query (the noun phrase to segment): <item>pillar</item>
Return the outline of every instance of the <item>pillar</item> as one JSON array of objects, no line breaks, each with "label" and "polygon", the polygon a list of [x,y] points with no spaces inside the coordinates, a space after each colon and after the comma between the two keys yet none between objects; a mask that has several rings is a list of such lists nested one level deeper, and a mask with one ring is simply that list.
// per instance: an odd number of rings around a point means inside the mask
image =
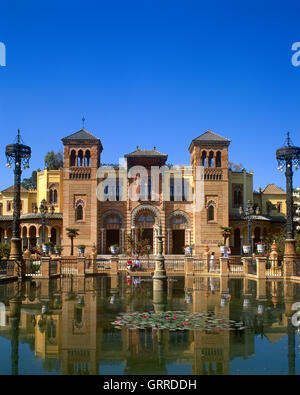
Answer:
[{"label": "pillar", "polygon": [[168,254],[172,253],[170,251],[170,235],[171,229],[169,228],[167,228],[167,254]]},{"label": "pillar", "polygon": [[266,257],[256,257],[257,273],[256,272],[257,278],[261,279],[265,279],[266,277]]},{"label": "pillar", "polygon": [[229,275],[228,264],[228,258],[220,257],[220,272],[221,276],[227,276]]}]

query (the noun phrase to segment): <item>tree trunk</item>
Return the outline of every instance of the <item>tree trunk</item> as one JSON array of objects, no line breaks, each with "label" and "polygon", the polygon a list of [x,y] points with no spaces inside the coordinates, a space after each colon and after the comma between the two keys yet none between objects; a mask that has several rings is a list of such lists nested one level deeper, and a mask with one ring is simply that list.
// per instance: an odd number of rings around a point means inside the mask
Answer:
[{"label": "tree trunk", "polygon": [[69,238],[71,239],[71,250],[70,255],[73,256],[73,242],[74,238],[73,237]]}]

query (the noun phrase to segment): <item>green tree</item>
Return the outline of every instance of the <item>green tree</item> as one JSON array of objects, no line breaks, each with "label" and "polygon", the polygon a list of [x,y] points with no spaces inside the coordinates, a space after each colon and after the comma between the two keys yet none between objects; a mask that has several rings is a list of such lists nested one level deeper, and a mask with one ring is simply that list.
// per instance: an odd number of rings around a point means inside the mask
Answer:
[{"label": "green tree", "polygon": [[56,153],[52,150],[47,153],[44,160],[45,164],[45,168],[46,168],[49,170],[57,170],[63,167],[63,156],[61,152]]},{"label": "green tree", "polygon": [[228,168],[233,171],[242,171],[244,168],[242,163],[236,164],[232,162],[228,162]]},{"label": "green tree", "polygon": [[23,188],[27,189],[27,190],[31,189],[32,190],[36,190],[37,188],[37,172],[41,170],[39,169],[33,171],[30,178],[24,178],[21,184]]},{"label": "green tree", "polygon": [[74,250],[74,240],[79,234],[79,229],[73,228],[66,228],[67,234],[67,235],[70,239],[71,243],[71,248],[70,255],[73,256]]},{"label": "green tree", "polygon": [[126,245],[126,254],[130,256],[135,255],[139,256],[148,255],[148,260],[149,258],[150,251],[149,244],[149,240],[143,238],[143,229],[139,227],[137,238],[130,233],[129,233],[125,235]]}]

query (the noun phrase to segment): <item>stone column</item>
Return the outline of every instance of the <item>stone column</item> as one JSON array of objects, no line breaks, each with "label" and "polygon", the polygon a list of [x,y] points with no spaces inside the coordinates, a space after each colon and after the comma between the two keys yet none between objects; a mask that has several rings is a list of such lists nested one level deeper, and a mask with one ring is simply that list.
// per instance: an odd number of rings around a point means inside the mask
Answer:
[{"label": "stone column", "polygon": [[123,228],[121,228],[121,253],[124,254],[125,250],[125,229]]},{"label": "stone column", "polygon": [[170,254],[170,235],[171,229],[169,228],[167,228],[167,254]]},{"label": "stone column", "polygon": [[111,268],[110,273],[113,274],[118,274],[118,265],[119,259],[117,257],[113,256],[112,258],[111,256],[110,262]]},{"label": "stone column", "polygon": [[29,250],[27,249],[25,252],[24,250],[23,257],[25,269],[25,273],[27,274],[30,274],[31,272],[31,267],[30,262],[31,254]]},{"label": "stone column", "polygon": [[207,244],[206,247],[204,249],[204,253],[203,255],[205,267],[205,272],[209,273],[209,263],[210,257],[209,248]]},{"label": "stone column", "polygon": [[220,272],[221,276],[227,276],[229,275],[228,266],[228,258],[220,257]]},{"label": "stone column", "polygon": [[188,243],[189,246],[191,243],[191,229],[187,229]]},{"label": "stone column", "polygon": [[184,270],[186,275],[193,275],[193,265],[194,259],[191,257],[185,257],[184,260]]},{"label": "stone column", "polygon": [[260,279],[265,279],[266,277],[266,257],[256,257],[257,273],[257,278]]},{"label": "stone column", "polygon": [[46,257],[41,257],[41,277],[39,278],[45,279],[49,279],[50,277],[50,257],[48,256],[44,256]]},{"label": "stone column", "polygon": [[77,276],[80,277],[84,277],[85,275],[85,258],[84,256],[81,256],[77,257]]},{"label": "stone column", "polygon": [[156,226],[154,229],[154,255],[157,255],[157,238],[158,232],[157,232],[158,230]]}]

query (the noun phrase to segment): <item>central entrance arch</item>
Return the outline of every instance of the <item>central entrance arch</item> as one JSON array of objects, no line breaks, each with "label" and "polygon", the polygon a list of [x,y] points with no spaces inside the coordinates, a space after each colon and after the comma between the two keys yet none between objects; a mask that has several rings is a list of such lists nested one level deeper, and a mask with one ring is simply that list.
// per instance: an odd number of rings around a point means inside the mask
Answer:
[{"label": "central entrance arch", "polygon": [[[137,240],[140,236],[144,240],[147,239],[151,248],[151,253],[156,254],[157,247],[157,241],[155,237],[157,231],[161,222],[160,217],[160,213],[157,207],[149,204],[142,204],[133,209],[131,216],[131,225],[132,233]],[[142,229],[142,234],[140,235],[140,229]]]}]

